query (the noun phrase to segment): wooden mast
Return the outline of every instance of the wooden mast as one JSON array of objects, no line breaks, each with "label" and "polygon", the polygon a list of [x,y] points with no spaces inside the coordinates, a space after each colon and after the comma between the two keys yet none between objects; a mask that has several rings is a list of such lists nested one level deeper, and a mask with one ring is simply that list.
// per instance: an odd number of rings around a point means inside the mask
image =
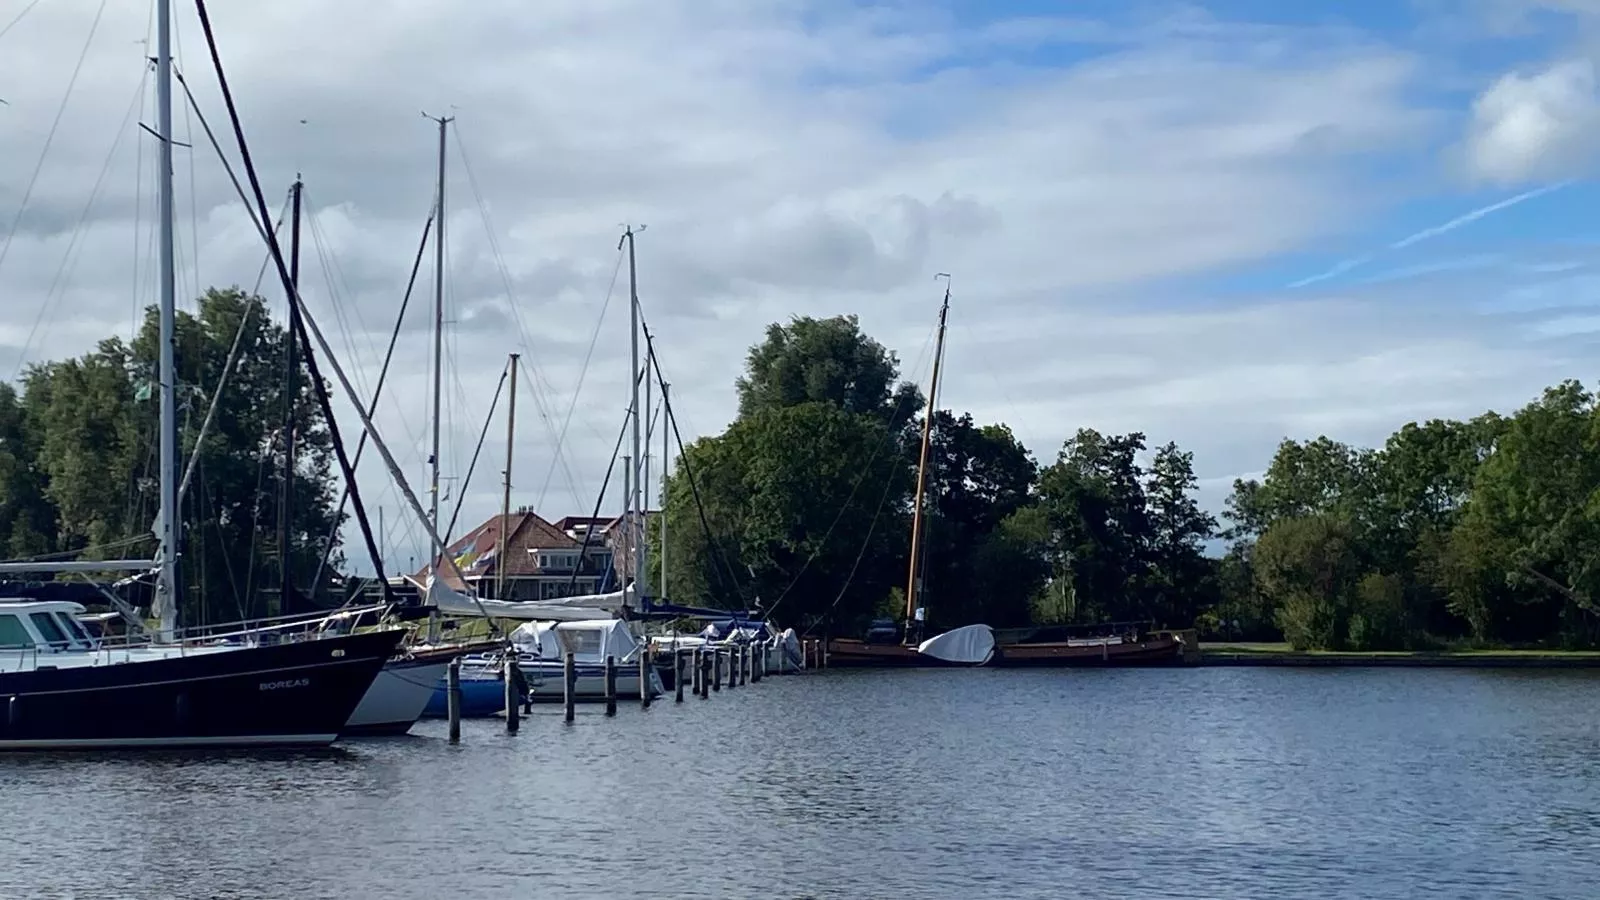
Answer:
[{"label": "wooden mast", "polygon": [[947,272],[935,276],[946,280],[946,289],[940,311],[935,352],[931,377],[930,390],[921,438],[916,489],[914,497],[913,518],[905,612],[905,641],[908,645],[914,643],[912,636],[920,584],[919,560],[923,525],[923,502],[926,489],[928,463],[930,451],[932,423],[936,403],[950,297],[950,277]]}]

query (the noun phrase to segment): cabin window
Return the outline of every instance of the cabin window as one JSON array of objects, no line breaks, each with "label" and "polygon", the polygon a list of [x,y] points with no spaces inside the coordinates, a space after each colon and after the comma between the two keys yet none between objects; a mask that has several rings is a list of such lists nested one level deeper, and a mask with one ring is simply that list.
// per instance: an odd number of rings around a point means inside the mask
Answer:
[{"label": "cabin window", "polygon": [[70,615],[63,614],[58,616],[59,620],[65,627],[69,635],[76,643],[86,646],[93,646],[93,640],[79,622]]},{"label": "cabin window", "polygon": [[0,647],[12,648],[21,647],[32,648],[35,644],[35,639],[16,615],[0,615]]},{"label": "cabin window", "polygon": [[64,649],[71,645],[65,633],[57,623],[54,617],[46,613],[31,613],[29,617],[34,626],[49,645],[57,649]]},{"label": "cabin window", "polygon": [[602,636],[598,630],[588,629],[580,630],[558,629],[556,631],[564,652],[569,652],[578,657],[596,657],[601,650]]}]

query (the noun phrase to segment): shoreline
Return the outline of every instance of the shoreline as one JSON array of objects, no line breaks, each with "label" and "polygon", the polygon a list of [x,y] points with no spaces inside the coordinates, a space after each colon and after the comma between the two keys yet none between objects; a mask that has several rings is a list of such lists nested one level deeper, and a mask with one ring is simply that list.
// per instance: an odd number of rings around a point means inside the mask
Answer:
[{"label": "shoreline", "polygon": [[1201,643],[1196,665],[1203,666],[1251,667],[1411,667],[1456,668],[1600,668],[1600,651],[1511,650],[1493,651],[1295,651],[1281,645],[1238,645]]}]

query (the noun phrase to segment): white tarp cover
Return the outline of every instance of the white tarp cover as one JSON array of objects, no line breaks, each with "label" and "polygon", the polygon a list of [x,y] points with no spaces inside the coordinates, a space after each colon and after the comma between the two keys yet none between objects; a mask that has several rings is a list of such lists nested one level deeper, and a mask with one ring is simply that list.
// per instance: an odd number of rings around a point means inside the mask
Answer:
[{"label": "white tarp cover", "polygon": [[[554,621],[588,621],[607,616],[607,610],[546,602],[523,602],[476,598],[451,588],[442,582],[430,579],[426,589],[427,604],[436,608],[444,615],[503,618],[527,621],[539,620]],[[562,598],[568,600],[582,598]]]},{"label": "white tarp cover", "polygon": [[974,624],[955,629],[925,640],[917,646],[918,653],[947,662],[970,665],[984,665],[992,658],[995,648],[995,640],[993,630],[985,624]]},{"label": "white tarp cover", "polygon": [[801,643],[793,628],[787,628],[777,636],[777,646],[781,649],[783,658],[788,667],[797,670],[801,667],[803,660],[803,652]]},{"label": "white tarp cover", "polygon": [[538,601],[543,605],[554,607],[575,607],[590,610],[601,610],[607,613],[615,613],[626,607],[632,606],[635,594],[633,585],[629,584],[625,589],[601,594],[577,595]]},{"label": "white tarp cover", "polygon": [[642,647],[624,621],[615,619],[591,619],[579,621],[549,622],[528,622],[515,629],[509,638],[520,652],[534,654],[544,659],[562,659],[570,650],[578,664],[603,664],[607,656],[614,656],[619,664],[633,660]]}]

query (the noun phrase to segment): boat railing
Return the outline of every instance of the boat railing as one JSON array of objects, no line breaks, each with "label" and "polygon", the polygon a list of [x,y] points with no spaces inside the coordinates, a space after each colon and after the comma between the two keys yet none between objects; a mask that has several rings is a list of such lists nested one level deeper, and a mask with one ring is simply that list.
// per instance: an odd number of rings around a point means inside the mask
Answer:
[{"label": "boat railing", "polygon": [[177,647],[180,652],[211,646],[235,644],[261,644],[302,642],[346,635],[363,616],[382,614],[389,606],[381,604],[310,613],[299,613],[243,620],[223,624],[194,626],[175,632],[170,640],[154,640],[151,635],[141,633],[105,636],[96,639],[95,650],[111,654],[155,646]]}]

